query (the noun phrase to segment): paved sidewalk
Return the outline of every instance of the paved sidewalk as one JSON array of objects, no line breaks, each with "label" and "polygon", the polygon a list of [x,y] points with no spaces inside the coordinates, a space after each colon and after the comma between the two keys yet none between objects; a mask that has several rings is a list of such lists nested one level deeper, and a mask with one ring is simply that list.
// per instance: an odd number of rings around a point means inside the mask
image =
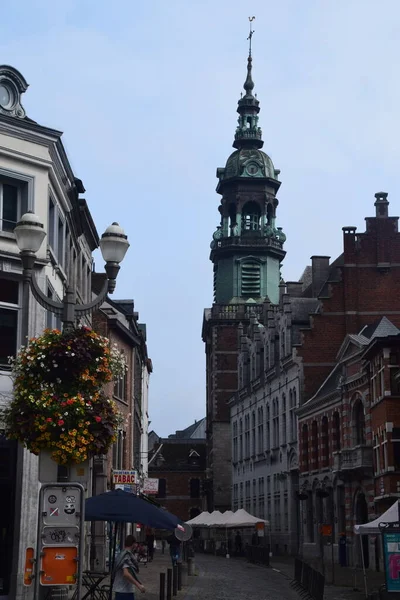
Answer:
[{"label": "paved sidewalk", "polygon": [[[146,589],[146,593],[142,594],[137,590],[135,593],[136,600],[143,598],[143,600],[159,600],[160,573],[167,573],[167,569],[172,568],[170,555],[167,547],[164,556],[161,552],[161,550],[154,553],[154,559],[146,565],[140,565],[139,577]],[[197,577],[188,577],[186,563],[183,563],[182,568],[182,590],[177,593],[176,600],[184,600],[185,595],[196,578]]]}]

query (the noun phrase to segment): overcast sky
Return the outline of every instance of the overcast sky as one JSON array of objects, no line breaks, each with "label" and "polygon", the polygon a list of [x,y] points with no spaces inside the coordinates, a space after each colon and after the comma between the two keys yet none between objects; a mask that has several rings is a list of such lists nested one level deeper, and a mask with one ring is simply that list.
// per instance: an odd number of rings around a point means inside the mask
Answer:
[{"label": "overcast sky", "polygon": [[[149,354],[154,364],[150,393],[150,428],[165,436],[205,415],[205,364],[201,330],[203,309],[212,303],[212,266],[208,259],[211,236],[219,222],[216,168],[224,165],[230,153],[236,122],[236,108],[246,73],[248,17],[255,15],[253,46],[253,76],[261,108],[260,119],[266,150],[281,173],[277,224],[287,233],[286,256],[282,271],[285,280],[298,279],[313,253],[336,257],[342,250],[342,225],[354,225],[364,231],[364,217],[374,215],[374,192],[389,191],[390,213],[400,214],[399,187],[400,141],[400,4],[398,0],[282,0],[276,2],[232,0],[63,0],[22,0],[1,5],[0,63],[17,67],[31,85],[22,101],[30,118],[64,132],[63,140],[76,176],[82,179],[87,191],[86,196],[100,235],[110,222],[117,220],[126,230],[132,244],[118,278],[115,298],[134,298],[140,320],[147,323]],[[96,269],[102,268],[101,258],[96,258]]]}]

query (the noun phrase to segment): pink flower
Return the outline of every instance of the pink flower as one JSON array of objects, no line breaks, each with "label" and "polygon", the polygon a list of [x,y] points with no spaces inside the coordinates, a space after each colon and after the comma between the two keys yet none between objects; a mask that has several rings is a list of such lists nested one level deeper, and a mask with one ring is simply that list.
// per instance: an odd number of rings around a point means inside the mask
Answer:
[{"label": "pink flower", "polygon": [[97,423],[100,423],[101,421],[102,420],[100,416],[95,416],[95,419]]},{"label": "pink flower", "polygon": [[58,425],[61,426],[64,424],[64,420],[60,419],[59,421],[58,419]]},{"label": "pink flower", "polygon": [[47,418],[46,421],[48,422],[52,422],[52,418]]}]

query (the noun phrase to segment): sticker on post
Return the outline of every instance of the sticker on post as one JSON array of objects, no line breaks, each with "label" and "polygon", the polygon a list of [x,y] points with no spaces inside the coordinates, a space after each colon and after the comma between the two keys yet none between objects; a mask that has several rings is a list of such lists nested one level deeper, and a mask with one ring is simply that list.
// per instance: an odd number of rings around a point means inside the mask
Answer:
[{"label": "sticker on post", "polygon": [[58,517],[59,515],[59,508],[58,507],[50,509],[50,517]]}]

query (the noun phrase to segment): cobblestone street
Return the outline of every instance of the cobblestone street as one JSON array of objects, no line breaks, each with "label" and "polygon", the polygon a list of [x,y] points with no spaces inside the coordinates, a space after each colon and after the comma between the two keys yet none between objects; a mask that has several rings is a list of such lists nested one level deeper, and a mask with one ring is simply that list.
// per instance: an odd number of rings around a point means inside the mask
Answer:
[{"label": "cobblestone street", "polygon": [[[248,563],[244,560],[226,559],[209,555],[197,554],[195,558],[196,575],[188,577],[185,568],[183,580],[184,586],[177,596],[177,600],[278,600],[298,600],[299,596],[292,590],[288,577],[284,574],[277,572],[272,568],[261,567]],[[154,561],[147,566],[141,568],[140,576],[146,588],[146,595],[136,594],[137,598],[142,597],[146,600],[159,600],[159,572],[165,572],[171,565],[169,556],[156,553]]]}]

